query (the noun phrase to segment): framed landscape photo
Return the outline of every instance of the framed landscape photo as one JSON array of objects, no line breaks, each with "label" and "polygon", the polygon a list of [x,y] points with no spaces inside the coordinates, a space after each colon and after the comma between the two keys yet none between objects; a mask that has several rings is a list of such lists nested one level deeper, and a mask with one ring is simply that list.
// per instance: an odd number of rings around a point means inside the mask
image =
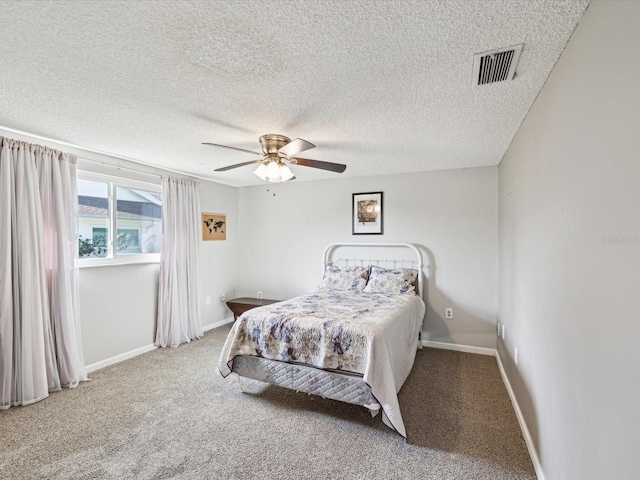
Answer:
[{"label": "framed landscape photo", "polygon": [[383,192],[370,192],[368,193],[358,193],[352,195],[352,235],[358,235],[383,234]]},{"label": "framed landscape photo", "polygon": [[227,223],[225,214],[206,213],[202,213],[202,237],[203,241],[220,240],[226,240]]}]

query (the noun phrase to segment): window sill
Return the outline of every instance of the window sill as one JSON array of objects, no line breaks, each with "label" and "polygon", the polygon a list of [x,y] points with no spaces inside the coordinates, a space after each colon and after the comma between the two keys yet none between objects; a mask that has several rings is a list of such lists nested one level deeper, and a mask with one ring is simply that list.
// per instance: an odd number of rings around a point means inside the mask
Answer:
[{"label": "window sill", "polygon": [[81,269],[88,268],[132,265],[151,264],[160,264],[160,254],[148,254],[143,257],[138,256],[134,257],[103,258],[78,259],[78,267]]}]

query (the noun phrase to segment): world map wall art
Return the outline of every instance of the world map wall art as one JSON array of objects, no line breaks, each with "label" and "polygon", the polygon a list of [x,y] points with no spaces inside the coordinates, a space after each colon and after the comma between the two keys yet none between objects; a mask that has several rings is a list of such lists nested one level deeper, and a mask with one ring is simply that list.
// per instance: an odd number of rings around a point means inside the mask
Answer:
[{"label": "world map wall art", "polygon": [[202,237],[203,241],[226,240],[227,225],[226,214],[206,213],[202,213],[202,226],[203,232]]}]

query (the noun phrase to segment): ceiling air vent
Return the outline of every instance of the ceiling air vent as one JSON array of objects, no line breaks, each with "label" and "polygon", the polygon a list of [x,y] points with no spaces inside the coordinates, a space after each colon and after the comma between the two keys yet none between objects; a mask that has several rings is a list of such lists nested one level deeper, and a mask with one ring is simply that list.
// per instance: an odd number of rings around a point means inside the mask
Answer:
[{"label": "ceiling air vent", "polygon": [[489,52],[474,54],[473,86],[482,85],[513,79],[518,60],[524,44],[514,46],[495,50]]}]

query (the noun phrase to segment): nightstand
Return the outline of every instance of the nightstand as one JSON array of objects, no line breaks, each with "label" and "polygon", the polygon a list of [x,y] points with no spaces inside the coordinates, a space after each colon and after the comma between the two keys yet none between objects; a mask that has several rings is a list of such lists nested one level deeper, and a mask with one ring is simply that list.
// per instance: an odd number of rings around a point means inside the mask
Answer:
[{"label": "nightstand", "polygon": [[234,321],[243,313],[251,309],[258,307],[275,303],[280,302],[280,300],[260,299],[254,298],[244,297],[230,300],[226,302],[227,305],[234,315]]}]

